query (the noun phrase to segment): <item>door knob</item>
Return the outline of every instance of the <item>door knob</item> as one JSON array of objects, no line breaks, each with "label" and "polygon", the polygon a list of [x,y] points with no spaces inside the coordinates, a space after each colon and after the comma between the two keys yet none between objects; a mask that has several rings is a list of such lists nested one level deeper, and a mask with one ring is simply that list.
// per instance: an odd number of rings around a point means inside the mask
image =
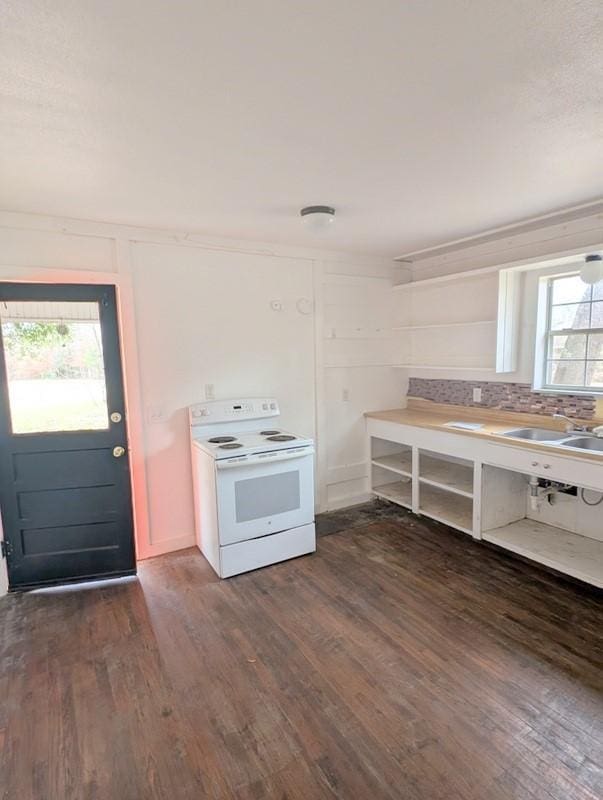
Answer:
[{"label": "door knob", "polygon": [[115,458],[117,458],[122,457],[125,453],[126,452],[124,447],[120,446],[116,446],[115,448],[114,446],[112,453]]}]

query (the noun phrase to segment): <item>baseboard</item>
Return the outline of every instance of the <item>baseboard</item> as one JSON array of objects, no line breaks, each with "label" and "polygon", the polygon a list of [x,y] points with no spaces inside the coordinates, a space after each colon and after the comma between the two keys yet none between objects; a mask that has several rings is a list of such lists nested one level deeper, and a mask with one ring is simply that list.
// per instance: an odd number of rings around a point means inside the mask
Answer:
[{"label": "baseboard", "polygon": [[194,534],[191,534],[147,545],[137,553],[137,560],[141,561],[171,552],[192,547],[196,545],[196,539]]},{"label": "baseboard", "polygon": [[365,492],[359,494],[343,497],[330,501],[328,511],[338,510],[356,505],[362,504],[374,499],[374,495],[369,492]]}]

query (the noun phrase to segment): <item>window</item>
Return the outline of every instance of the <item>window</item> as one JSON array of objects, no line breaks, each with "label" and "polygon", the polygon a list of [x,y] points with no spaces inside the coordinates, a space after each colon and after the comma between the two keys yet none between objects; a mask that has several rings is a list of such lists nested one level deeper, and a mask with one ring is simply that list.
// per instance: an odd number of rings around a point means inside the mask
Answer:
[{"label": "window", "polygon": [[98,430],[108,428],[108,417],[103,356],[98,304],[94,302],[64,302],[11,301],[2,303],[0,314],[13,433],[18,434],[80,430]]},{"label": "window", "polygon": [[591,286],[583,282],[578,275],[564,275],[546,279],[546,326],[544,332],[544,358],[540,361],[541,375],[535,378],[542,389],[603,392],[603,281]]}]

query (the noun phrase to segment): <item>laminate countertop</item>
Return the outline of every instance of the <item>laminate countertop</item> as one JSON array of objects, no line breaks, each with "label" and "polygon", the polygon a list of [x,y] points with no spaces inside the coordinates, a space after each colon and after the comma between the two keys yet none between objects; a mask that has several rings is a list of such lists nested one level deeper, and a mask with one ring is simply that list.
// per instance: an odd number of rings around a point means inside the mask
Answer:
[{"label": "laminate countertop", "polygon": [[[541,415],[441,404],[410,398],[406,408],[392,409],[365,413],[365,418],[429,429],[461,436],[485,439],[504,445],[533,451],[546,452],[560,456],[603,464],[603,451],[599,452],[586,451],[575,448],[571,449],[553,444],[545,444],[534,441],[507,437],[504,433],[513,429],[527,427],[545,428],[557,432],[565,432],[566,421]],[[460,422],[479,423],[482,427],[476,430],[452,428],[445,424],[453,421]],[[576,420],[576,424],[584,424],[592,427],[603,424],[602,419]]]}]

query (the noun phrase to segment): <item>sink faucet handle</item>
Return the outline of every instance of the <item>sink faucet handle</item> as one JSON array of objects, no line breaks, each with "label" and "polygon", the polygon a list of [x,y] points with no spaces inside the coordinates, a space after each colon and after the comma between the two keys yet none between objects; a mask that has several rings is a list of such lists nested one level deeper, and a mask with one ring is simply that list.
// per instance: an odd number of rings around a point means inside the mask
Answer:
[{"label": "sink faucet handle", "polygon": [[565,415],[557,412],[552,414],[552,417],[558,419],[564,419],[567,423],[565,427],[566,432],[584,432],[588,431],[588,427],[585,425],[577,425],[574,420]]}]

